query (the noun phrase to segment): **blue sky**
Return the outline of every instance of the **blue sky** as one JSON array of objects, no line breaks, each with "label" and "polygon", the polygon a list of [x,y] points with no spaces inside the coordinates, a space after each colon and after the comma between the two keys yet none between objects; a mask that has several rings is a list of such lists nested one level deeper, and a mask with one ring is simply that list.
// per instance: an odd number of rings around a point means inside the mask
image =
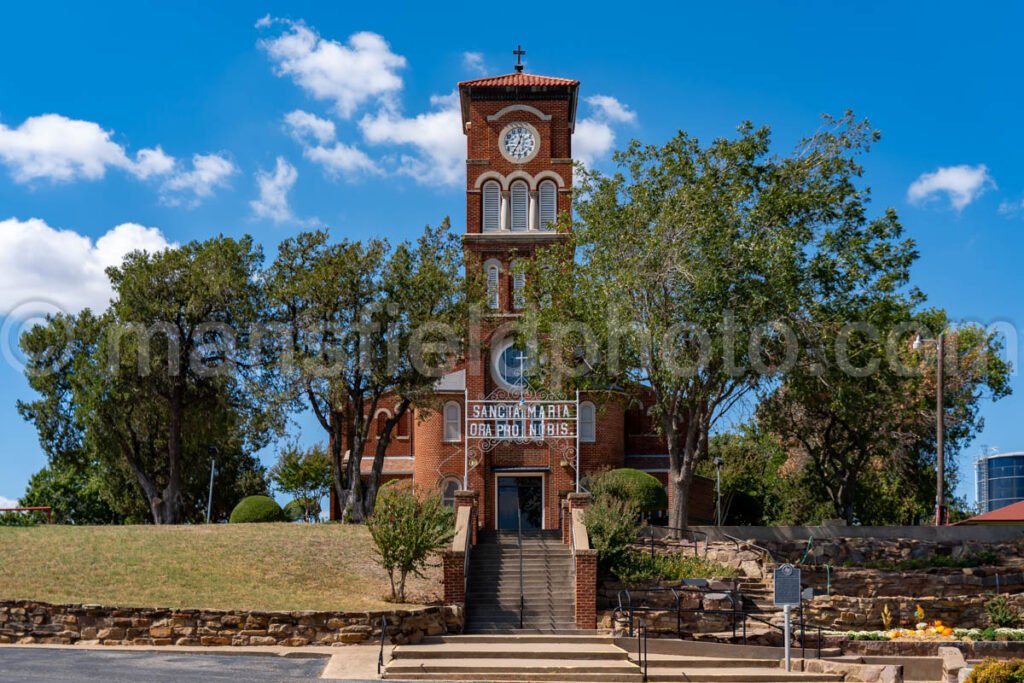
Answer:
[{"label": "blue sky", "polygon": [[[877,211],[893,205],[921,251],[914,278],[933,304],[948,308],[953,317],[1020,330],[1024,317],[1018,261],[1024,248],[1024,134],[1016,119],[1024,108],[1018,40],[1024,5],[929,3],[707,3],[623,12],[620,5],[396,3],[66,3],[7,4],[0,25],[0,340],[0,424],[5,436],[0,459],[0,497],[18,498],[31,474],[45,464],[33,429],[18,417],[13,403],[32,396],[9,349],[23,320],[54,306],[71,310],[107,300],[101,270],[129,248],[160,246],[218,234],[253,234],[272,258],[278,241],[311,224],[326,225],[337,235],[408,237],[449,214],[458,230],[466,210],[461,180],[462,139],[450,96],[458,79],[510,71],[515,44],[523,44],[528,71],[581,79],[581,123],[575,149],[598,167],[630,137],[659,143],[680,127],[704,139],[730,134],[743,119],[772,126],[780,151],[816,127],[818,114],[857,110],[884,132],[866,164]],[[1024,381],[1014,375],[1015,396],[985,407],[986,430],[963,456],[966,465],[984,443],[1005,450],[1024,449]],[[960,493],[968,492],[974,477],[967,471]]]}]

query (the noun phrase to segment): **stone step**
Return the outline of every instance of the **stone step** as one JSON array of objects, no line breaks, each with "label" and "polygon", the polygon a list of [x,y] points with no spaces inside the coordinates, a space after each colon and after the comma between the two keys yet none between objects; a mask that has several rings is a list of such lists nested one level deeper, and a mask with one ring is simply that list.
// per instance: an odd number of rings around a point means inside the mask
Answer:
[{"label": "stone step", "polygon": [[[518,643],[510,645],[483,642],[435,645],[406,645],[393,647],[392,655],[393,659],[446,659],[450,662],[466,659],[521,659],[524,655],[523,646]],[[609,644],[574,644],[570,646],[556,642],[539,642],[530,644],[529,653],[531,659],[562,660],[601,660],[624,661],[628,659],[627,654],[619,648]]]},{"label": "stone step", "polygon": [[[842,675],[834,674],[795,672],[787,672],[780,668],[776,671],[757,668],[737,667],[713,669],[683,669],[672,672],[658,670],[651,672],[649,667],[648,681],[655,683],[673,683],[677,682],[698,683],[819,683],[844,680]],[[733,660],[733,664],[740,660]]]},{"label": "stone step", "polygon": [[609,645],[615,645],[614,637],[591,630],[574,630],[568,635],[530,634],[524,634],[518,631],[509,631],[504,634],[474,635],[447,635],[426,637],[421,641],[420,645],[439,644],[448,644],[459,645],[465,643],[498,643],[504,646],[523,645],[531,645],[541,643],[556,643],[570,648],[580,645],[602,644]]},{"label": "stone step", "polygon": [[506,660],[482,657],[446,661],[434,659],[401,659],[391,661],[386,667],[387,678],[401,678],[409,675],[429,674],[440,680],[525,680],[517,678],[500,679],[495,676],[516,675],[530,676],[526,680],[536,680],[535,676],[548,675],[570,676],[566,680],[623,680],[612,678],[591,679],[586,676],[598,674],[621,676],[639,675],[638,666],[624,660],[605,660],[535,657]]},{"label": "stone step", "polygon": [[[782,660],[769,658],[751,659],[725,659],[718,657],[683,656],[670,654],[654,653],[648,653],[648,668],[679,668],[687,670],[713,668],[711,669],[734,667],[740,666],[744,668],[771,669],[780,669]],[[638,661],[636,651],[628,653],[629,659],[634,662]]]}]

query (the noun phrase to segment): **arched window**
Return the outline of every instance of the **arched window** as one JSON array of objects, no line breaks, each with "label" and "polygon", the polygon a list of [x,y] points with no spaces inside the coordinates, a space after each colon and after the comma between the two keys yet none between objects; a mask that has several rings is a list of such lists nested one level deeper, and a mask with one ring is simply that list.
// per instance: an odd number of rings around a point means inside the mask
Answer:
[{"label": "arched window", "polygon": [[487,300],[489,308],[496,311],[500,305],[500,283],[499,278],[500,270],[498,264],[490,261],[486,266],[486,274],[487,280],[486,284],[487,290]]},{"label": "arched window", "polygon": [[387,420],[390,419],[391,415],[389,411],[385,409],[380,409],[375,416],[376,422],[376,436],[379,440],[384,435],[386,427]]},{"label": "arched window", "polygon": [[399,419],[399,420],[396,426],[396,435],[398,439],[408,439],[410,434],[410,428],[411,414],[407,409]]},{"label": "arched window", "polygon": [[443,411],[444,426],[443,437],[443,442],[458,442],[461,438],[462,419],[461,418],[461,408],[459,404],[453,401],[445,404]]},{"label": "arched window", "polygon": [[484,184],[482,194],[482,231],[487,232],[499,231],[500,227],[501,190],[499,184],[495,181],[489,181]]},{"label": "arched window", "polygon": [[525,273],[519,268],[517,268],[517,262],[512,262],[511,267],[513,272],[512,281],[512,301],[514,309],[519,310],[525,307]]},{"label": "arched window", "polygon": [[523,181],[517,181],[512,184],[510,191],[511,209],[511,231],[528,231],[529,198],[529,192],[527,184]]},{"label": "arched window", "polygon": [[596,412],[595,405],[589,401],[579,404],[578,425],[580,441],[590,443],[596,441]]},{"label": "arched window", "polygon": [[441,480],[440,487],[443,503],[450,507],[454,507],[455,503],[455,494],[461,487],[461,481],[455,477],[447,477]]},{"label": "arched window", "polygon": [[539,221],[541,230],[550,230],[552,225],[557,219],[557,191],[556,184],[550,180],[546,180],[540,183],[539,190]]}]

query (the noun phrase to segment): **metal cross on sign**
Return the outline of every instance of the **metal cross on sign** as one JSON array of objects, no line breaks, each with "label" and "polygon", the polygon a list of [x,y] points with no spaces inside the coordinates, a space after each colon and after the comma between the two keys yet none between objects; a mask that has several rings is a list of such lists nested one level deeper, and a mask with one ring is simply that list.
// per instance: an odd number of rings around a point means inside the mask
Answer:
[{"label": "metal cross on sign", "polygon": [[798,606],[801,601],[801,571],[790,564],[784,564],[774,569],[774,604],[781,606]]}]

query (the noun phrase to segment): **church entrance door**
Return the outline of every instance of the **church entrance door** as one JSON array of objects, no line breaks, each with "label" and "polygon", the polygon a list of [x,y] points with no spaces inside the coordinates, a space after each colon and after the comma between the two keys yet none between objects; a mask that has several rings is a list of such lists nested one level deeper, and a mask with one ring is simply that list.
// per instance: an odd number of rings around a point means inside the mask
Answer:
[{"label": "church entrance door", "polygon": [[497,480],[497,529],[502,530],[517,530],[520,519],[523,530],[543,529],[544,518],[543,477],[538,475],[522,476],[498,475]]}]

